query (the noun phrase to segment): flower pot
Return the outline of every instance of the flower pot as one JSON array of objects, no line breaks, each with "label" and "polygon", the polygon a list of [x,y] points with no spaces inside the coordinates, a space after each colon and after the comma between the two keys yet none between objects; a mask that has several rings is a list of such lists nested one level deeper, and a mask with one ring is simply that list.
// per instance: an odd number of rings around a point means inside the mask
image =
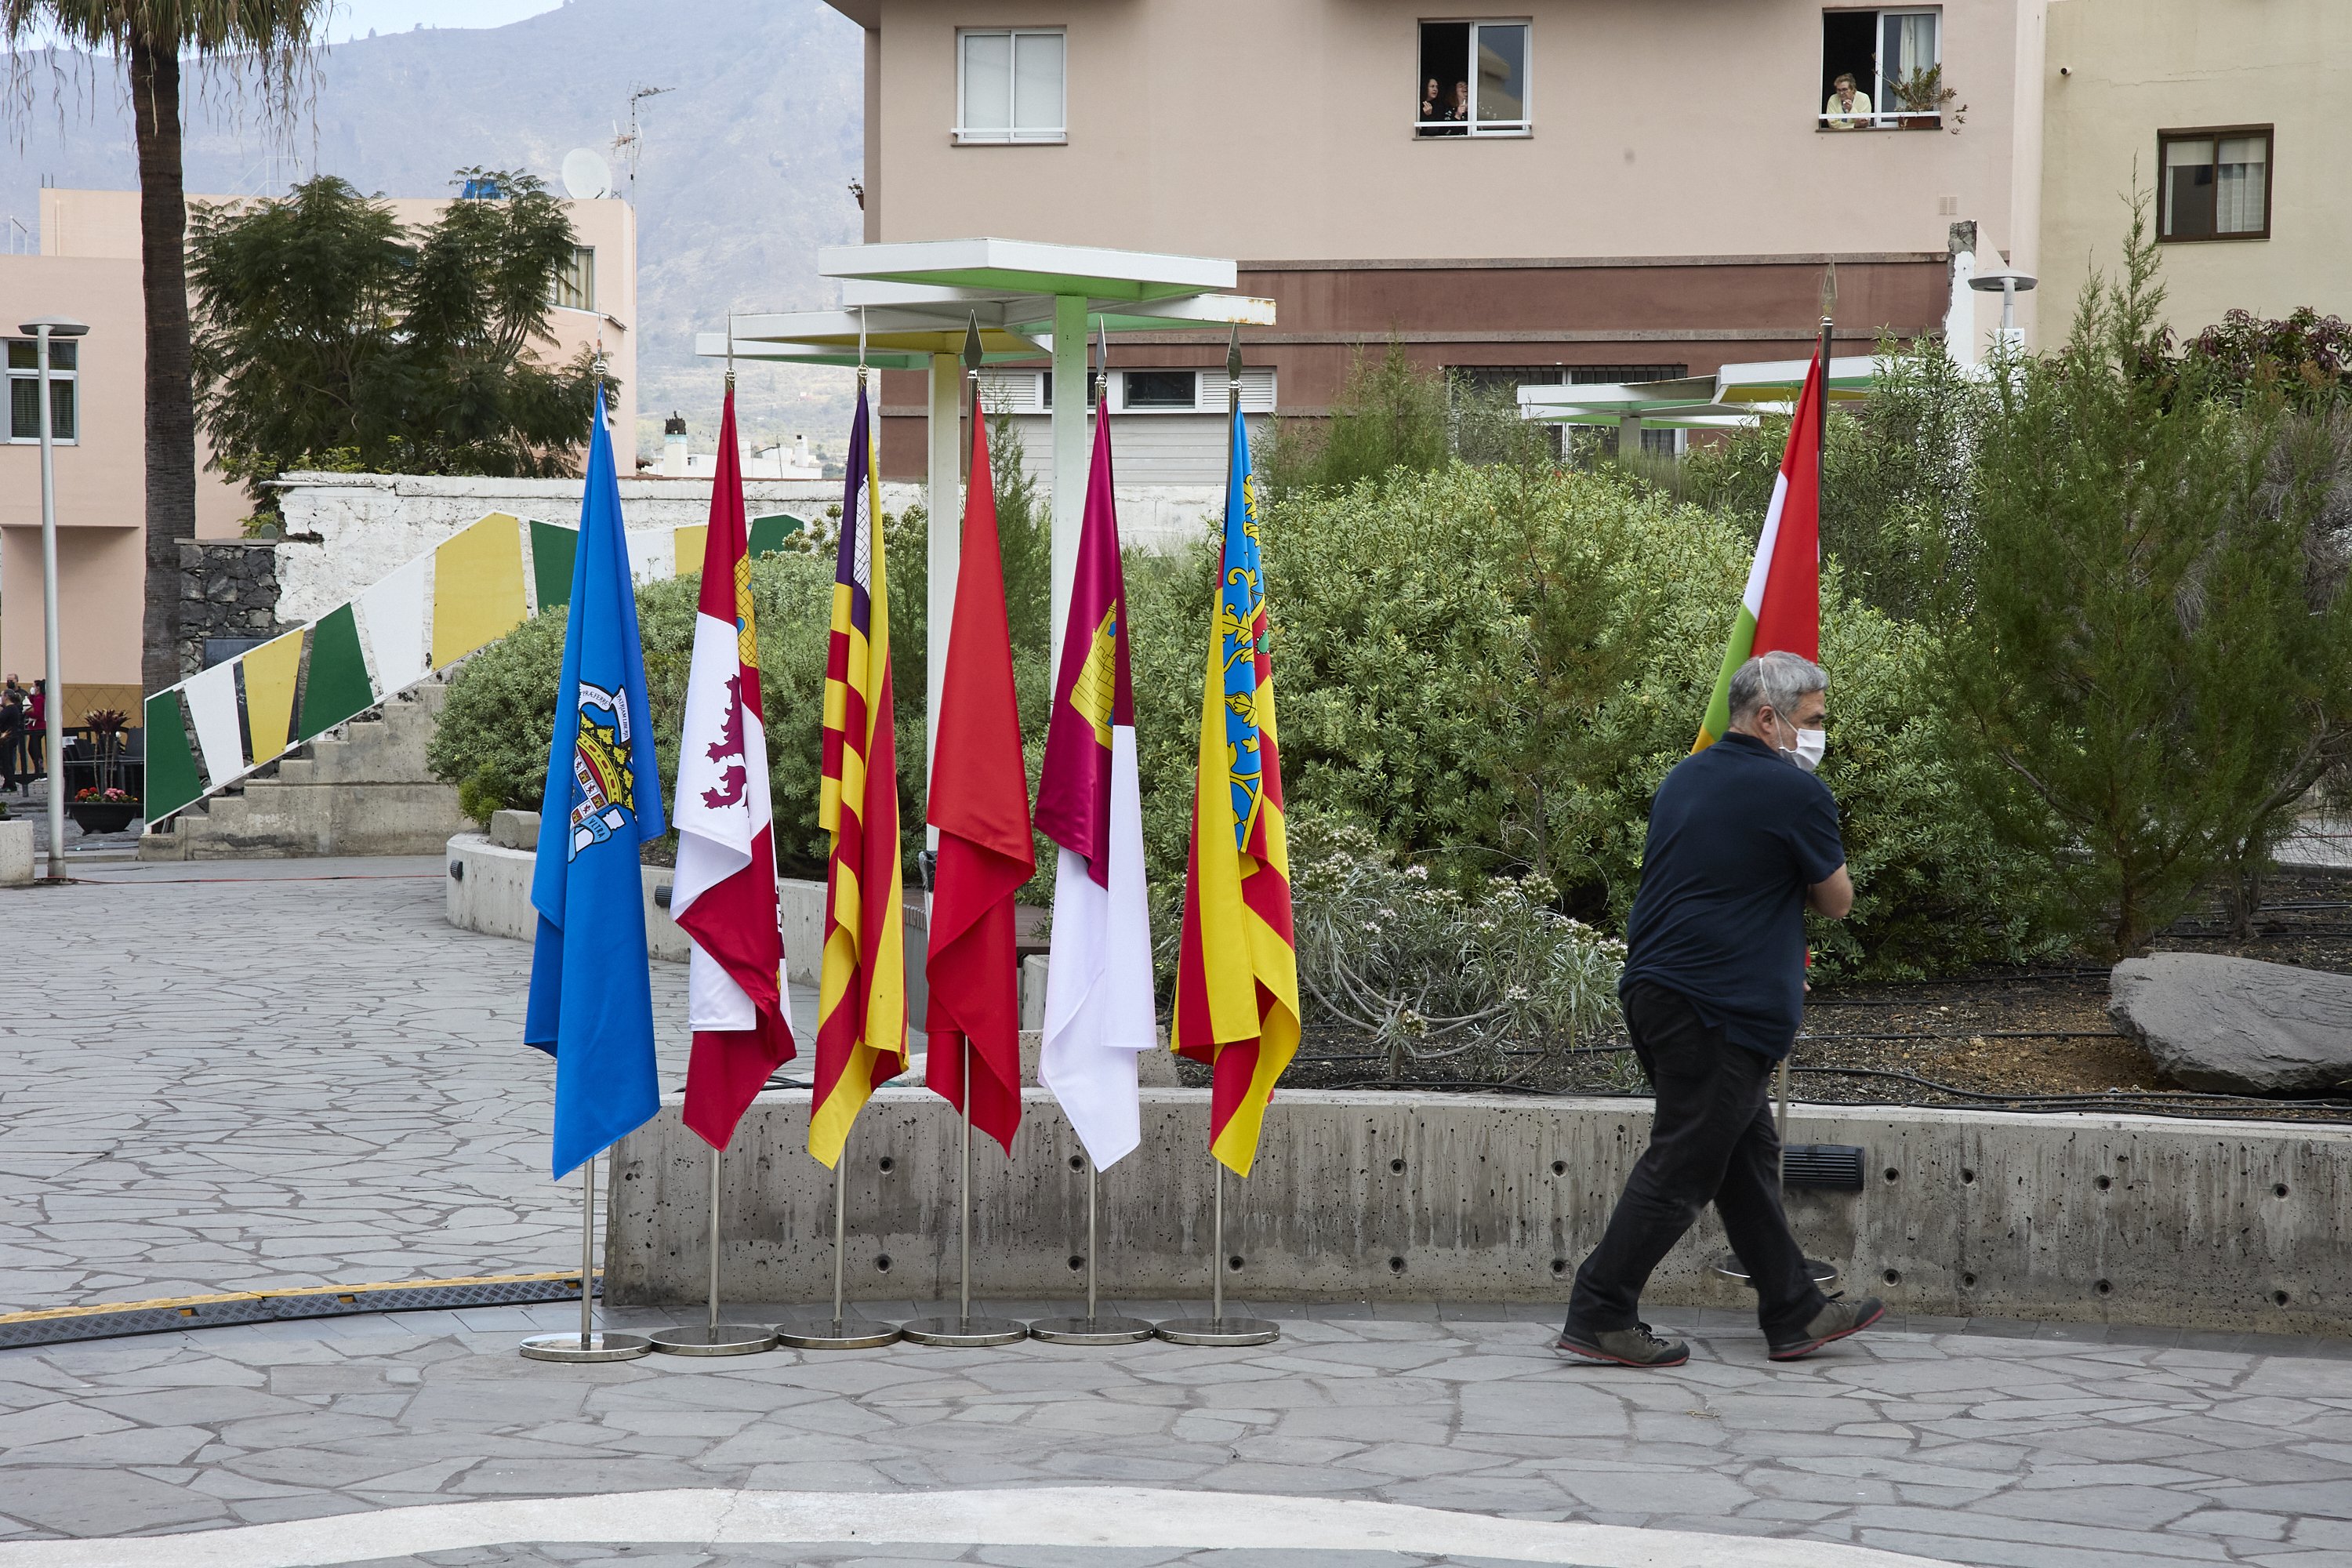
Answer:
[{"label": "flower pot", "polygon": [[137,802],[76,801],[68,803],[67,810],[85,835],[122,832],[142,816],[142,805]]},{"label": "flower pot", "polygon": [[1922,118],[1906,118],[1899,121],[1904,129],[1913,131],[1937,131],[1941,129],[1941,121],[1940,114]]}]

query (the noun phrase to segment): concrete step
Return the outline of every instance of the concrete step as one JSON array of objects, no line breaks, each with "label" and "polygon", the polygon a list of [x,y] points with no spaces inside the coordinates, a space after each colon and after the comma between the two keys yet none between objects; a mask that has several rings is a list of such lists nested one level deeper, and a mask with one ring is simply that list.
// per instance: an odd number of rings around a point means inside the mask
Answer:
[{"label": "concrete step", "polygon": [[170,832],[144,834],[139,847],[142,859],[195,859],[346,855],[404,855],[439,853],[451,835],[471,826],[458,810],[457,790],[434,777],[425,756],[449,689],[436,679],[385,702],[382,707],[296,748],[269,767],[270,776],[255,777],[178,815]]}]

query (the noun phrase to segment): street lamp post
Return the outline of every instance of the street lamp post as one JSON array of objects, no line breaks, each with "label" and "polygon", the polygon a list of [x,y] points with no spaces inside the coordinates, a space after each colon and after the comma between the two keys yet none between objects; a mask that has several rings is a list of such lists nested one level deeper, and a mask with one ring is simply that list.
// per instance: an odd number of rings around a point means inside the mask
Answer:
[{"label": "street lamp post", "polygon": [[41,498],[41,537],[45,629],[45,761],[47,772],[48,877],[55,880],[64,878],[63,840],[65,773],[63,749],[62,697],[56,508],[55,504],[53,401],[50,374],[52,338],[79,338],[89,331],[88,324],[64,317],[44,317],[22,324],[19,330],[36,339],[39,393],[39,437]]},{"label": "street lamp post", "polygon": [[1987,292],[1999,291],[2002,297],[2000,340],[2005,349],[2015,350],[2022,346],[2016,324],[2016,297],[2018,293],[2032,290],[2039,281],[2034,276],[2005,265],[1972,276],[1968,286],[1974,290]]}]

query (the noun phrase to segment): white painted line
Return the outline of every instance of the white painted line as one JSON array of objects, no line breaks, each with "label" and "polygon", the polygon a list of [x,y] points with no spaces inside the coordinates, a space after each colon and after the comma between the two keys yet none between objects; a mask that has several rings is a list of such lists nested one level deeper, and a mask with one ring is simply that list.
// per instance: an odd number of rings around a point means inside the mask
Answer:
[{"label": "white painted line", "polygon": [[428,1505],[165,1536],[0,1543],[0,1568],[310,1568],[403,1555],[522,1543],[887,1543],[1120,1548],[1375,1551],[1423,1555],[1458,1555],[1591,1568],[1952,1568],[1937,1560],[1836,1543],[1509,1519],[1373,1501],[1152,1489],[1064,1487],[908,1493],[803,1493],[705,1489]]}]

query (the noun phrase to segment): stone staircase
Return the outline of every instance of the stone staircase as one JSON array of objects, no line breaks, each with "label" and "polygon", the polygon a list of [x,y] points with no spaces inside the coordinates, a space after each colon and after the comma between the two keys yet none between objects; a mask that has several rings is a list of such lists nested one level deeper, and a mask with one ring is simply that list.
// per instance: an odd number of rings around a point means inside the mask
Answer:
[{"label": "stone staircase", "polygon": [[435,678],[296,749],[241,784],[187,810],[139,840],[141,860],[441,854],[451,836],[473,826],[459,810],[457,789],[434,778],[425,754],[449,688]]}]

